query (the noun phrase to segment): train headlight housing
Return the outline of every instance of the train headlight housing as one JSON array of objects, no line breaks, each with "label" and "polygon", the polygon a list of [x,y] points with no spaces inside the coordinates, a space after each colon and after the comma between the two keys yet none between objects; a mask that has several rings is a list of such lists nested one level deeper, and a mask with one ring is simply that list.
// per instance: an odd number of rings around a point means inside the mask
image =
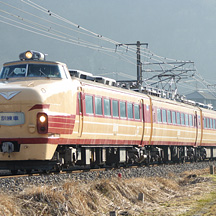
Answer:
[{"label": "train headlight housing", "polygon": [[37,116],[37,129],[38,133],[43,134],[49,133],[48,132],[48,117],[46,113],[38,113]]},{"label": "train headlight housing", "polygon": [[45,60],[45,55],[43,53],[36,51],[29,50],[25,52],[24,52],[19,55],[19,57],[21,61],[26,60],[41,60],[41,61]]}]

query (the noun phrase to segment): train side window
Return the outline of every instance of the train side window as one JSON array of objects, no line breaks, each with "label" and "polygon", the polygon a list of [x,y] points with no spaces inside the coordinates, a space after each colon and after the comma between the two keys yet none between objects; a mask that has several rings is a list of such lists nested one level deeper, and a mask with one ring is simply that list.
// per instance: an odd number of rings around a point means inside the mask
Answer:
[{"label": "train side window", "polygon": [[181,113],[181,124],[184,125],[185,125],[185,114],[183,113]]},{"label": "train side window", "polygon": [[177,123],[179,126],[181,121],[180,120],[180,114],[181,113],[177,112]]},{"label": "train side window", "polygon": [[198,119],[197,115],[195,115],[194,118],[194,126],[197,127],[198,125],[198,121],[197,123]]},{"label": "train side window", "polygon": [[157,118],[158,122],[162,122],[161,110],[159,109],[157,109]]},{"label": "train side window", "polygon": [[213,126],[212,119],[210,119],[210,127],[212,130]]},{"label": "train side window", "polygon": [[188,114],[185,114],[185,125],[188,126],[189,124],[188,118]]},{"label": "train side window", "polygon": [[95,97],[95,114],[98,115],[102,115],[102,98],[98,97]]},{"label": "train side window", "polygon": [[162,110],[162,117],[163,123],[167,123],[167,114],[166,110]]},{"label": "train side window", "polygon": [[120,117],[125,118],[126,118],[126,103],[124,102],[120,102]]},{"label": "train side window", "polygon": [[107,116],[111,116],[111,106],[110,99],[104,99],[104,115]]},{"label": "train side window", "polygon": [[192,128],[193,124],[193,119],[192,115],[189,115],[189,124]]},{"label": "train side window", "polygon": [[176,112],[174,111],[172,111],[172,120],[173,124],[176,124]]},{"label": "train side window", "polygon": [[112,101],[113,113],[114,118],[115,117],[119,117],[119,112],[118,105],[118,101],[114,100]]},{"label": "train side window", "polygon": [[204,116],[203,121],[204,125],[203,123],[204,127],[205,129],[206,127],[206,118]]},{"label": "train side window", "polygon": [[93,114],[93,96],[87,95],[85,97],[85,102],[86,108],[85,106],[86,110],[86,113],[89,114]]},{"label": "train side window", "polygon": [[172,122],[171,119],[172,121],[171,116],[171,111],[169,110],[167,111],[168,123],[171,124]]},{"label": "train side window", "polygon": [[180,120],[180,114],[181,113],[177,112],[177,123],[179,126],[181,121]]},{"label": "train side window", "polygon": [[207,125],[206,123],[207,128],[210,128],[209,118],[207,118]]},{"label": "train side window", "polygon": [[140,120],[140,112],[139,105],[136,105],[135,103],[134,108],[135,118],[136,120]]},{"label": "train side window", "polygon": [[127,107],[128,117],[129,119],[133,119],[133,104],[131,103],[127,103]]},{"label": "train side window", "polygon": [[81,105],[82,107],[81,100],[81,92],[79,92],[78,95],[78,99],[79,113],[83,112],[82,111],[82,109]]},{"label": "train side window", "polygon": [[213,119],[213,128],[216,129],[215,119]]}]

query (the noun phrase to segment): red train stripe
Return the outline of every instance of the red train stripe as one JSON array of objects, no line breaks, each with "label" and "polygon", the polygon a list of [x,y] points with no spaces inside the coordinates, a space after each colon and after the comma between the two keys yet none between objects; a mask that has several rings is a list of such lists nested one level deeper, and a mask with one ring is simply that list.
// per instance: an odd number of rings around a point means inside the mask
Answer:
[{"label": "red train stripe", "polygon": [[48,132],[50,133],[67,134],[72,134],[74,128],[75,120],[75,115],[71,115],[67,116],[63,115],[58,115],[54,116],[50,115],[48,117]]},{"label": "red train stripe", "polygon": [[59,142],[59,138],[11,138],[13,139],[9,138],[1,138],[0,141],[0,143],[5,142],[18,142],[18,144],[48,144],[46,143],[53,144],[58,144]]},{"label": "red train stripe", "polygon": [[[52,137],[54,138],[38,138],[34,137],[36,138],[0,138],[0,143],[5,142],[18,142],[18,144],[59,144],[66,145],[70,144],[89,145],[98,145],[102,146],[111,145],[115,146],[116,145],[120,145],[124,146],[131,145],[135,145],[139,146],[140,145],[140,141],[134,140],[118,140],[90,139],[72,139],[58,138]],[[186,146],[192,146],[196,145],[194,143],[176,142],[154,142],[153,145],[157,146],[161,145]],[[215,146],[216,144],[216,143],[204,143],[200,146],[210,147],[211,146]],[[148,140],[144,142],[145,145],[149,145]]]},{"label": "red train stripe", "polygon": [[49,109],[50,105],[51,104],[38,104],[34,105],[31,109],[30,107],[29,111],[36,109]]}]

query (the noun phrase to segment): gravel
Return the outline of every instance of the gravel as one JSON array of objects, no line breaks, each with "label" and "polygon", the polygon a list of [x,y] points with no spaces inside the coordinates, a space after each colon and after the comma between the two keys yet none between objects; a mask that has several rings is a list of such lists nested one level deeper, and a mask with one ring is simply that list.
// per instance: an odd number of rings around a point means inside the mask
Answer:
[{"label": "gravel", "polygon": [[0,187],[2,191],[11,193],[23,191],[27,187],[31,185],[39,186],[48,185],[56,185],[61,184],[67,181],[80,181],[87,182],[102,178],[106,178],[109,179],[113,177],[118,177],[120,172],[122,178],[150,177],[155,177],[153,176],[169,178],[170,173],[174,173],[179,174],[185,171],[189,171],[197,169],[203,169],[207,168],[211,165],[216,165],[216,161],[212,161],[210,162],[187,163],[183,164],[164,165],[156,166],[142,167],[134,168],[120,169],[116,169],[104,171],[87,172],[79,173],[55,174],[49,174],[37,176],[31,176],[4,178],[0,178]]}]

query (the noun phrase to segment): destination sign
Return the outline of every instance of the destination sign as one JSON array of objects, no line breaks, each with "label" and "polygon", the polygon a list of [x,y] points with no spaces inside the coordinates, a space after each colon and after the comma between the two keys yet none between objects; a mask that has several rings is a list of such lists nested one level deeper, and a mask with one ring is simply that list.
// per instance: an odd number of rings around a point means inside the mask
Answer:
[{"label": "destination sign", "polygon": [[0,125],[11,126],[19,125],[24,124],[25,120],[25,116],[24,113],[20,112],[7,112],[9,113],[3,112],[5,113],[0,113]]}]

